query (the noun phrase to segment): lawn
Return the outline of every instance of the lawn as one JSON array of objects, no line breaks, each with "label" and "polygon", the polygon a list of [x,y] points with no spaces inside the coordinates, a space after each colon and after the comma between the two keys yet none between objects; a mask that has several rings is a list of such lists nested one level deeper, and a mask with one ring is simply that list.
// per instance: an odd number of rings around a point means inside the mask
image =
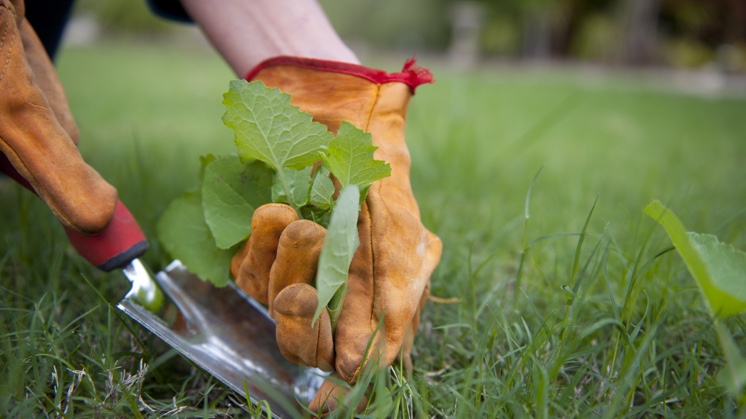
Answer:
[{"label": "lawn", "polygon": [[[427,303],[413,353],[415,373],[404,382],[392,370],[386,397],[374,397],[369,414],[465,417],[661,416],[672,417],[737,416],[737,403],[717,381],[724,362],[712,321],[696,285],[662,229],[641,211],[653,199],[659,199],[676,211],[690,230],[717,235],[720,240],[746,250],[746,97],[694,96],[630,78],[579,75],[568,71],[519,71],[502,68],[457,72],[423,58],[419,64],[432,67],[437,83],[419,88],[410,108],[407,135],[413,161],[412,180],[425,225],[444,240],[444,256],[432,279],[432,295],[451,301]],[[226,390],[113,307],[129,287],[122,273],[101,274],[73,252],[56,220],[36,197],[0,178],[0,311],[0,417],[74,416],[245,416],[242,397]],[[59,58],[59,70],[81,129],[81,152],[115,186],[150,238],[151,249],[143,261],[156,271],[171,259],[156,242],[155,223],[170,201],[196,183],[200,154],[232,152],[232,134],[220,122],[222,94],[233,76],[217,56],[196,47],[114,43],[66,49]],[[746,353],[746,316],[735,316],[726,323],[742,351]]]}]

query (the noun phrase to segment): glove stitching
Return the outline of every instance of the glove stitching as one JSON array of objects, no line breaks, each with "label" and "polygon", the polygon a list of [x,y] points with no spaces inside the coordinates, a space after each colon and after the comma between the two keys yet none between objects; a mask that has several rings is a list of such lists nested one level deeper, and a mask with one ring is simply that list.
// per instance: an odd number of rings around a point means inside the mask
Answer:
[{"label": "glove stitching", "polygon": [[[0,76],[0,81],[2,81],[7,72],[12,54],[14,41],[15,39],[15,35],[14,33],[9,42],[9,47],[7,57],[3,66],[3,70]],[[6,27],[2,37],[0,40],[0,51],[2,48],[5,44],[7,34],[10,28],[10,25],[6,26]]]},{"label": "glove stitching", "polygon": [[[369,237],[369,241],[371,258],[371,270],[373,281],[373,293],[371,301],[372,305],[371,310],[371,321],[373,320],[376,297],[376,289],[375,282],[376,274],[375,251],[372,232],[373,230],[374,217],[370,216],[370,207],[368,204],[368,210],[370,222],[370,227],[371,233]],[[375,96],[365,121],[363,131],[369,132],[370,125],[373,115],[381,96],[381,84],[375,84],[376,88]]]},{"label": "glove stitching", "polygon": [[[367,204],[367,198],[365,203],[368,207],[368,216],[370,224],[370,231],[369,240],[371,264],[371,273],[373,280],[370,316],[371,323],[374,315],[374,308],[376,297],[376,289],[375,282],[376,274],[375,251],[372,232],[373,230],[374,217],[371,216],[370,211],[370,205]],[[361,127],[364,131],[369,132],[370,125],[378,103],[379,103],[382,91],[381,84],[375,84],[376,90],[372,103]],[[350,384],[352,384],[359,378],[363,365],[359,364],[348,378]],[[367,363],[370,352],[364,355],[363,361]],[[375,337],[371,335],[371,339],[375,339]],[[375,328],[374,328],[371,332],[375,331]]]}]

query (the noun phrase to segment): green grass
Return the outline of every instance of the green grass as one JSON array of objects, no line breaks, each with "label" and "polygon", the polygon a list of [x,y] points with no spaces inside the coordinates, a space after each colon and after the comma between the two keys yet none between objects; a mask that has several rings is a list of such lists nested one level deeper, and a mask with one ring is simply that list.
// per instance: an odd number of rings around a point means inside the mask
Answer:
[{"label": "green grass", "polygon": [[[375,391],[370,415],[476,417],[610,417],[658,415],[666,417],[737,416],[737,405],[716,379],[725,364],[712,322],[694,282],[663,232],[641,211],[654,197],[663,200],[694,231],[709,233],[746,250],[746,186],[743,166],[746,156],[746,98],[712,98],[679,94],[628,79],[602,78],[586,83],[583,77],[553,72],[524,73],[497,69],[458,74],[421,59],[421,65],[433,65],[437,83],[419,88],[409,111],[408,139],[413,160],[412,180],[425,224],[444,240],[444,255],[431,283],[436,297],[460,299],[456,304],[427,303],[413,353],[415,373],[405,382],[394,367],[388,376],[372,377]],[[241,397],[226,390],[112,307],[129,288],[121,273],[103,274],[90,267],[70,249],[58,224],[40,200],[0,179],[0,311],[0,417],[64,416],[196,416],[245,415]],[[232,134],[220,123],[222,94],[233,76],[216,55],[168,46],[107,44],[102,46],[69,48],[60,57],[59,69],[82,132],[81,150],[88,161],[116,186],[152,241],[144,261],[156,271],[170,260],[155,241],[155,223],[169,201],[196,183],[199,155],[232,151]],[[746,346],[746,317],[738,315],[727,323],[742,351]]]}]

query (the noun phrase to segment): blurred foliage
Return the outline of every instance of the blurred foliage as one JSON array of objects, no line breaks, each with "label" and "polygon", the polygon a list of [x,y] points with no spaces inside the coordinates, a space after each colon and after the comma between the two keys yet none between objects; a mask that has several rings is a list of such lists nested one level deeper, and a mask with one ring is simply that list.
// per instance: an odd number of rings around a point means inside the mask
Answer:
[{"label": "blurred foliage", "polygon": [[[628,64],[664,64],[683,67],[695,67],[714,64],[730,71],[746,71],[746,1],[741,0],[410,0],[403,2],[396,0],[319,0],[334,26],[343,38],[358,48],[373,47],[414,53],[422,51],[443,52],[466,44],[454,41],[456,5],[467,3],[477,7],[479,17],[469,24],[478,26],[478,36],[468,39],[482,56],[503,56],[516,58],[571,59]],[[144,32],[148,34],[167,32],[172,25],[154,16],[143,1],[119,0],[79,0],[77,11],[93,13],[107,32]]]},{"label": "blurred foliage", "polygon": [[101,28],[106,34],[125,34],[138,33],[146,35],[162,34],[168,32],[173,26],[151,12],[145,1],[119,0],[76,0],[75,14],[91,14],[96,17]]},{"label": "blurred foliage", "polygon": [[481,31],[480,42],[481,50],[487,53],[506,55],[514,55],[520,53],[520,23],[515,19],[506,14],[501,14],[497,13],[485,22],[484,26]]},{"label": "blurred foliage", "polygon": [[665,61],[676,67],[699,67],[711,62],[715,56],[715,51],[707,47],[702,41],[692,38],[675,38],[668,40],[664,48],[664,57]]},{"label": "blurred foliage", "polygon": [[[746,71],[746,1],[738,0],[480,0],[486,16],[481,38],[481,51],[487,55],[502,55],[537,56],[541,58],[566,58],[610,62],[615,61],[621,64],[665,64],[681,67],[696,67],[713,64],[730,71]],[[545,40],[531,42],[537,35]],[[535,45],[541,46],[542,50],[537,51]]]},{"label": "blurred foliage", "polygon": [[445,0],[409,0],[405,1],[391,0],[361,0],[357,1],[337,0],[320,0],[320,3],[339,34],[345,39],[355,42],[415,52],[419,50],[441,50],[446,48],[449,37],[449,24],[447,14],[444,10],[449,2]]},{"label": "blurred foliage", "polygon": [[578,26],[576,36],[574,36],[569,46],[569,54],[583,60],[604,60],[608,54],[609,46],[613,45],[615,33],[614,21],[607,15],[595,12],[587,15]]}]

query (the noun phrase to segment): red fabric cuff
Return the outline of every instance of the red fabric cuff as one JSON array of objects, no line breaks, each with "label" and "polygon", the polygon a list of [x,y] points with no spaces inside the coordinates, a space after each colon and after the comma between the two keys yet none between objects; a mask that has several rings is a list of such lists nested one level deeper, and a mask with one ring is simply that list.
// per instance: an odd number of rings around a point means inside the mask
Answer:
[{"label": "red fabric cuff", "polygon": [[415,65],[415,59],[411,58],[406,61],[401,72],[389,73],[383,70],[375,69],[360,65],[343,62],[288,56],[277,56],[261,62],[246,75],[246,80],[250,81],[263,69],[274,66],[285,65],[300,67],[316,70],[347,74],[363,78],[378,84],[390,82],[402,82],[409,86],[413,94],[419,85],[434,82],[433,76],[429,70]]}]

